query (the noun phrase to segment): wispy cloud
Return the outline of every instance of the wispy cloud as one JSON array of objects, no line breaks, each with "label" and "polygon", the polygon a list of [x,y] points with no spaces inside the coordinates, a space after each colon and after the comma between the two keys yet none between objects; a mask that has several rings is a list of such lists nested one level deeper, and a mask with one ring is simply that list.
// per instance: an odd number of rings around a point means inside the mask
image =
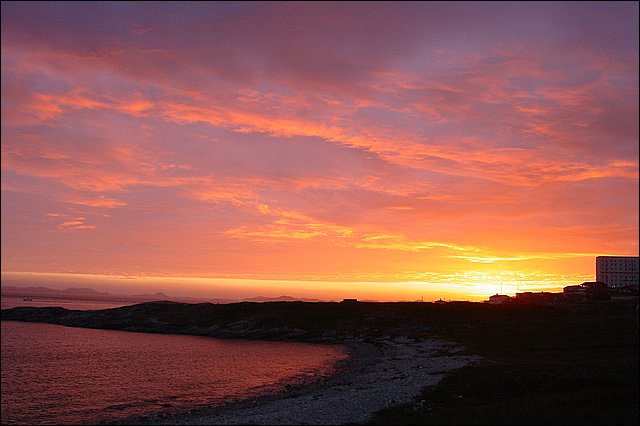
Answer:
[{"label": "wispy cloud", "polygon": [[76,218],[76,220],[67,221],[62,223],[58,225],[58,228],[62,230],[66,230],[70,231],[81,230],[95,229],[96,227],[92,225],[88,225],[84,222],[84,218]]},{"label": "wispy cloud", "polygon": [[126,206],[127,203],[121,200],[114,199],[100,196],[96,198],[75,198],[67,200],[67,202],[75,204],[83,205],[92,207],[107,208],[113,208]]}]

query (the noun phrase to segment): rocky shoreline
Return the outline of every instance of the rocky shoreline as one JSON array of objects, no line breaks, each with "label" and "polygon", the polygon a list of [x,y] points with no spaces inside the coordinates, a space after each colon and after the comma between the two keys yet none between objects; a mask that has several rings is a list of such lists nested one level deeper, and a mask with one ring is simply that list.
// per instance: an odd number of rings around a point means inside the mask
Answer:
[{"label": "rocky shoreline", "polygon": [[226,406],[166,417],[162,415],[145,419],[130,419],[123,423],[143,425],[229,425],[233,424],[290,425],[315,424],[332,425],[365,423],[380,409],[411,402],[419,395],[423,387],[437,384],[445,374],[476,361],[480,358],[461,353],[461,348],[450,342],[433,339],[411,340],[403,337],[378,339],[366,343],[358,339],[347,342],[352,356],[348,364],[340,373],[311,384],[294,388],[281,394],[256,398]]},{"label": "rocky shoreline", "polygon": [[445,374],[479,360],[477,356],[465,354],[462,348],[449,341],[432,338],[428,319],[440,317],[442,306],[424,303],[357,303],[353,304],[288,302],[262,303],[241,303],[228,305],[149,302],[136,305],[93,311],[77,311],[54,307],[42,308],[22,307],[2,310],[2,320],[42,322],[71,326],[142,332],[196,335],[220,338],[234,338],[344,344],[349,348],[350,358],[335,375],[319,378],[316,382],[292,387],[280,394],[263,396],[221,407],[204,409],[185,414],[159,413],[156,417],[132,419],[114,424],[341,424],[365,423],[380,409],[412,402],[425,386],[437,384]]},{"label": "rocky shoreline", "polygon": [[[636,424],[638,416],[637,298],[633,304],[618,302],[565,306],[515,304],[497,305],[467,302],[451,302],[444,304],[413,302],[379,303],[311,303],[297,302],[243,303],[224,305],[157,302],[98,311],[72,311],[59,308],[15,308],[2,311],[2,320],[35,321],[73,326],[145,332],[187,334],[224,338],[240,338],[346,344],[352,355],[337,375],[314,377],[314,382],[291,387],[286,391],[220,407],[194,407],[190,413],[181,414],[157,411],[154,417],[127,421],[119,424],[356,424],[371,421],[377,424],[517,424],[523,421],[522,412],[528,413],[525,420],[533,424]],[[447,339],[465,343],[469,350],[461,348]],[[464,376],[454,370],[464,366],[473,366],[464,370]],[[435,384],[439,386],[422,393],[423,387]],[[484,362],[472,354],[480,354],[492,362]]]}]

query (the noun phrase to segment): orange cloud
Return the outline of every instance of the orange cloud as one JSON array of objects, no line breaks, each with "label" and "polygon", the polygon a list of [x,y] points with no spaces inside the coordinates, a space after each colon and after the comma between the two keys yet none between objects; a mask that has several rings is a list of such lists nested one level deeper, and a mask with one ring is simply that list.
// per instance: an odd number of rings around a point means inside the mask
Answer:
[{"label": "orange cloud", "polygon": [[73,220],[71,221],[67,221],[62,223],[58,225],[58,228],[64,230],[68,230],[72,231],[76,230],[80,230],[95,229],[96,227],[92,225],[87,225],[81,220]]},{"label": "orange cloud", "polygon": [[103,197],[99,197],[95,198],[82,198],[70,199],[66,201],[75,204],[83,205],[92,207],[105,208],[111,208],[122,207],[127,205],[127,203],[123,201],[111,198]]}]

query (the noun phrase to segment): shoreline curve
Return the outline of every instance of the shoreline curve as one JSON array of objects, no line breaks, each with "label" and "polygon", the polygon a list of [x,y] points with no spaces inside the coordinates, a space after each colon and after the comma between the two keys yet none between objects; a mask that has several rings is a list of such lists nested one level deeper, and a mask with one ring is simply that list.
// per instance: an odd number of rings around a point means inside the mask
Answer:
[{"label": "shoreline curve", "polygon": [[373,339],[351,339],[342,343],[349,347],[350,358],[337,373],[312,383],[293,387],[287,392],[257,397],[223,406],[203,409],[184,414],[168,415],[164,413],[142,419],[130,419],[111,424],[160,425],[232,425],[236,424],[283,425],[315,424],[332,425],[366,423],[378,410],[411,402],[424,387],[437,384],[445,374],[478,361],[481,357],[465,354],[461,346],[446,340],[431,338],[414,340],[404,337],[384,337]]}]

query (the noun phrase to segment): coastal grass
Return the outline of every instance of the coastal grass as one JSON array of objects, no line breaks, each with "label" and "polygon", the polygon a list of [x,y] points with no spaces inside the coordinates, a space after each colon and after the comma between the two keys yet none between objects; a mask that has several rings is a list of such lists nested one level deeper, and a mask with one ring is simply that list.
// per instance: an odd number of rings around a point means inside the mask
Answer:
[{"label": "coastal grass", "polygon": [[430,320],[441,336],[464,344],[468,352],[483,356],[482,362],[461,369],[443,379],[438,385],[425,388],[420,396],[412,403],[383,410],[376,414],[370,424],[639,424],[638,323],[636,305],[604,303],[560,308],[548,306],[524,305],[498,306],[464,306],[443,308],[441,317]]}]

